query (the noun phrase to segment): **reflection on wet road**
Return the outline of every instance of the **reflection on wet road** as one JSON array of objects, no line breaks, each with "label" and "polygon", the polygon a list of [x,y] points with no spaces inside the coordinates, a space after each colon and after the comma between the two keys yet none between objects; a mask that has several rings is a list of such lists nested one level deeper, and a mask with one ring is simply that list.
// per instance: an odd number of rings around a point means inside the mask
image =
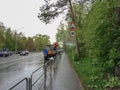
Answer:
[{"label": "reflection on wet road", "polygon": [[43,54],[41,53],[33,53],[31,54],[27,55],[29,56],[23,56],[15,55],[5,58],[7,57],[0,57],[0,90],[6,90],[10,87],[16,83],[14,82],[17,82],[22,79],[26,77],[29,77],[31,73],[43,64]]}]

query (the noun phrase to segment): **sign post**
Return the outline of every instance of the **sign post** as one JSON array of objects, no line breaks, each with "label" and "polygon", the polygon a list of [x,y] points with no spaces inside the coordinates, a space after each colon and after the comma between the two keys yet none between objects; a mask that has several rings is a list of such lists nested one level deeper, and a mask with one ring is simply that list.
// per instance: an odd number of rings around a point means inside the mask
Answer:
[{"label": "sign post", "polygon": [[[76,41],[76,47],[78,56],[78,60],[80,60],[80,52],[78,40],[77,33],[75,30],[78,30],[76,28],[75,17],[72,4],[72,0],[68,0],[70,5],[69,7],[70,9],[70,16],[72,20],[74,23],[70,24],[70,32],[71,30],[71,29],[75,31],[76,33],[75,37]],[[73,33],[72,31],[72,35],[75,35]]]}]

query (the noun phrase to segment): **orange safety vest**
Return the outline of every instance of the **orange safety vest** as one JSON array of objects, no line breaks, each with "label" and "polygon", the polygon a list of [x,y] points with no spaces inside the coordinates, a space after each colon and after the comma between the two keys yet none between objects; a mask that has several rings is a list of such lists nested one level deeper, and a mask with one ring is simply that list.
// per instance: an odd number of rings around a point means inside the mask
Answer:
[{"label": "orange safety vest", "polygon": [[48,53],[48,55],[53,55],[54,54],[52,50],[49,50]]}]

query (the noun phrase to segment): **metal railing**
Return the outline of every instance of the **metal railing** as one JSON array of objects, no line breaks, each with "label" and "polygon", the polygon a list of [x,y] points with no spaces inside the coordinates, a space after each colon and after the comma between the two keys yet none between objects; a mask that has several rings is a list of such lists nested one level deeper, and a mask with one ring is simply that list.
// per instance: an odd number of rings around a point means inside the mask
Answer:
[{"label": "metal railing", "polygon": [[[52,75],[54,75],[57,67],[58,61],[57,57],[59,56],[60,59],[61,55],[60,53],[58,56],[55,57],[57,58],[51,59],[47,62],[40,66],[39,68],[32,72],[32,75],[31,73],[30,78],[25,78],[20,81],[13,86],[9,89],[7,90],[12,90],[16,88],[16,87],[22,83],[24,82],[22,81],[26,81],[26,90],[32,90],[35,85],[37,84],[40,79],[41,79],[41,81],[43,85],[44,90],[46,90],[47,84],[46,86],[47,82],[48,81],[52,79]],[[38,77],[33,81],[34,75],[38,75],[34,77]]]},{"label": "metal railing", "polygon": [[32,90],[32,87],[44,76],[44,72],[40,72],[39,75],[35,81],[33,81],[33,75],[36,73],[38,73],[36,72],[42,70],[40,71],[44,70],[42,69],[44,65],[43,65],[40,67],[32,73],[29,79],[29,90]]},{"label": "metal railing", "polygon": [[53,74],[54,72],[55,74],[54,69],[54,61],[56,60],[52,60],[48,61],[48,62],[44,64],[44,90],[46,90],[46,89],[47,84],[46,86],[48,80],[49,83],[49,80],[50,82]]},{"label": "metal railing", "polygon": [[[53,60],[51,60],[47,62],[46,61],[45,65],[40,66],[39,68],[32,72],[32,75],[31,73],[30,78],[25,78],[20,81],[13,86],[9,89],[7,90],[12,90],[16,88],[16,87],[22,83],[24,82],[22,81],[26,81],[26,89],[24,90],[35,90],[33,88],[41,78],[42,83],[44,83],[44,87],[43,85],[44,89],[45,90],[46,90],[46,83],[48,76],[51,77],[52,75],[52,70],[53,72],[52,68]],[[36,80],[33,80],[34,79]]]},{"label": "metal railing", "polygon": [[28,88],[28,82],[29,84],[28,78],[25,78],[23,79],[17,83],[9,89],[7,90],[12,90],[13,89],[23,82],[26,81],[26,90],[30,90]]}]

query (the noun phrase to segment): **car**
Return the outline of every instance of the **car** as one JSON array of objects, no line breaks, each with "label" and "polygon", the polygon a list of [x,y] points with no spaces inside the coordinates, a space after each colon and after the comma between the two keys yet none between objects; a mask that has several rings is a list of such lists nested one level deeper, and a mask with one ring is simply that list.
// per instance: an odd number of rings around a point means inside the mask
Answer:
[{"label": "car", "polygon": [[8,51],[0,51],[0,57],[8,57],[10,55]]},{"label": "car", "polygon": [[0,57],[4,56],[3,55],[2,50],[0,50]]},{"label": "car", "polygon": [[28,56],[29,53],[30,52],[26,50],[25,52]]},{"label": "car", "polygon": [[3,51],[3,55],[4,57],[8,57],[10,55],[8,51]]},{"label": "car", "polygon": [[29,54],[29,51],[22,51],[20,54],[20,56],[24,56]]},{"label": "car", "polygon": [[13,52],[11,51],[7,48],[1,48],[0,51],[0,57],[7,57],[13,55]]}]

